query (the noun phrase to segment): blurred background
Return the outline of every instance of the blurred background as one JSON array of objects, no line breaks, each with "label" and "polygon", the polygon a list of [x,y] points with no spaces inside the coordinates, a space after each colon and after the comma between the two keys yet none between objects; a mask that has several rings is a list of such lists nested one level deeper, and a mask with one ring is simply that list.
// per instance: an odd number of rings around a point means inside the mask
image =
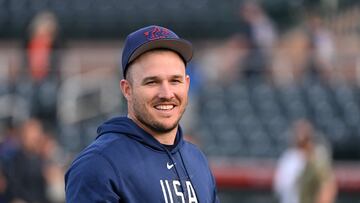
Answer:
[{"label": "blurred background", "polygon": [[[194,43],[195,55],[187,70],[191,78],[190,103],[181,123],[188,139],[199,146],[208,157],[217,181],[220,198],[223,203],[261,203],[278,202],[289,203],[306,192],[300,188],[307,184],[314,188],[309,196],[324,196],[324,202],[351,203],[360,202],[360,2],[356,0],[281,0],[263,1],[227,0],[223,1],[209,0],[156,0],[148,1],[106,0],[0,0],[0,202],[48,202],[59,203],[64,202],[64,190],[63,175],[75,155],[95,138],[97,126],[105,120],[114,116],[126,113],[126,104],[119,90],[121,52],[126,35],[138,28],[155,23],[169,28]],[[290,202],[282,197],[295,193]],[[299,135],[308,139],[299,139]],[[285,189],[293,188],[292,192]]]}]

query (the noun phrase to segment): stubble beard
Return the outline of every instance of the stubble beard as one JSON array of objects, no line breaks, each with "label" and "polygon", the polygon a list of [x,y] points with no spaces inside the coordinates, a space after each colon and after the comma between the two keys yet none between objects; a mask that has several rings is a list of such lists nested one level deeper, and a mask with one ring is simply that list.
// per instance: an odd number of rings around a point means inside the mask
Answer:
[{"label": "stubble beard", "polygon": [[134,102],[133,109],[135,118],[143,125],[150,129],[152,131],[158,133],[166,133],[170,132],[175,129],[178,125],[185,111],[187,105],[187,101],[185,101],[185,105],[182,108],[178,119],[169,127],[165,126],[164,124],[160,122],[155,120],[146,109],[145,104],[141,103],[140,103],[135,100]]}]

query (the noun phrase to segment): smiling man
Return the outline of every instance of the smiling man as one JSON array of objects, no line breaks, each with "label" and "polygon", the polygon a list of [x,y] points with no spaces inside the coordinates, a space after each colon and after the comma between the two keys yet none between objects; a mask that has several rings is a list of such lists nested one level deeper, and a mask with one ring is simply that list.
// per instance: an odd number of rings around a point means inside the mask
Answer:
[{"label": "smiling man", "polygon": [[108,120],[98,128],[98,136],[95,141],[82,151],[74,161],[65,176],[66,188],[66,202],[71,203],[113,202],[134,203],[141,203],[145,202],[154,203],[162,202],[169,203],[219,203],[216,192],[215,180],[209,168],[206,158],[196,146],[184,140],[179,122],[187,106],[190,79],[185,71],[187,63],[191,60],[193,52],[191,43],[178,37],[174,32],[166,28],[158,26],[149,26],[138,30],[130,34],[126,39],[123,51],[122,62],[123,78],[120,83],[121,90],[127,101],[128,107],[128,117],[118,117]]}]

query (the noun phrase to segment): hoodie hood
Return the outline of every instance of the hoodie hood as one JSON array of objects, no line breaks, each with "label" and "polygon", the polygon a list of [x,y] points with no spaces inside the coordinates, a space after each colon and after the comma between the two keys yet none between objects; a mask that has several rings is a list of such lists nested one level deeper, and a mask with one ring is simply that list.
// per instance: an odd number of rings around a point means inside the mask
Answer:
[{"label": "hoodie hood", "polygon": [[[148,133],[140,127],[132,120],[127,117],[116,117],[106,121],[98,127],[97,131],[98,135],[96,139],[105,134],[110,133],[114,133],[120,136],[126,136],[139,142],[155,150],[160,151],[166,152],[167,150],[163,145],[150,134]],[[174,144],[174,148],[171,151],[171,153],[176,153],[180,149],[184,142],[181,128],[179,125]]]}]

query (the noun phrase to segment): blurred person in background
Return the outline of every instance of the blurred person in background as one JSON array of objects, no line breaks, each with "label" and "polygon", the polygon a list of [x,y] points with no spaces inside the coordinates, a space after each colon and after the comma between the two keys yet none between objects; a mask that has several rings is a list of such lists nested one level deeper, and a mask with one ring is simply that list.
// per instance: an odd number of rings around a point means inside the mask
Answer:
[{"label": "blurred person in background", "polygon": [[3,163],[1,161],[0,166],[0,203],[6,203],[8,202],[7,191],[8,187],[7,186],[7,180],[5,174]]},{"label": "blurred person in background", "polygon": [[6,163],[6,175],[8,182],[8,191],[11,202],[45,203],[48,202],[46,195],[46,181],[44,175],[44,163],[41,154],[44,139],[44,135],[42,123],[38,120],[33,118],[23,122],[25,123],[21,126],[20,137],[20,146],[11,158]]},{"label": "blurred person in background", "polygon": [[322,17],[316,12],[312,12],[307,16],[306,23],[306,31],[309,38],[309,43],[310,49],[309,56],[309,65],[308,63],[310,75],[313,75],[325,80],[332,79],[334,71],[334,66],[336,53],[335,44],[332,32],[325,26]]},{"label": "blurred person in background", "polygon": [[306,163],[305,156],[303,150],[303,145],[298,139],[294,138],[294,145],[285,151],[280,158],[277,164],[277,167],[275,173],[273,186],[276,197],[279,201],[279,203],[300,203],[299,198],[299,179],[304,169]]},{"label": "blurred person in background", "polygon": [[280,203],[331,203],[335,202],[337,191],[336,183],[331,164],[331,154],[326,142],[317,135],[312,125],[308,120],[300,119],[294,123],[293,128],[295,146],[286,151],[279,160],[274,179],[274,187],[275,193]]},{"label": "blurred person in background", "polygon": [[199,63],[189,62],[186,68],[186,74],[191,78],[191,82],[189,88],[189,95],[187,109],[184,113],[182,118],[179,124],[183,127],[185,136],[184,138],[192,143],[196,143],[194,136],[193,138],[194,131],[196,127],[198,117],[197,113],[196,113],[198,109],[197,102],[199,93],[201,90],[201,88],[204,84],[204,80]]},{"label": "blurred person in background", "polygon": [[266,76],[268,72],[268,65],[272,56],[273,49],[277,41],[277,31],[271,19],[267,15],[261,5],[255,1],[245,1],[241,6],[239,11],[241,23],[242,23],[239,33],[246,39],[247,43],[247,54],[243,61],[241,62],[240,67],[245,78],[256,78]]},{"label": "blurred person in background", "polygon": [[63,149],[61,147],[55,138],[55,136],[50,132],[46,131],[45,134],[40,154],[43,160],[44,164],[43,171],[44,171],[44,175],[46,182],[46,194],[50,202],[55,203],[60,203],[65,202],[64,181],[65,167],[70,161],[70,159]]},{"label": "blurred person in background", "polygon": [[5,125],[4,129],[0,137],[1,138],[0,143],[0,203],[5,203],[9,202],[9,197],[10,199],[9,192],[8,181],[6,175],[6,165],[7,167],[9,161],[13,159],[14,155],[16,155],[17,152],[20,146],[20,142],[18,134],[18,130],[10,117],[4,121]]},{"label": "blurred person in background", "polygon": [[24,60],[19,78],[17,91],[25,98],[29,99],[30,114],[42,120],[47,125],[54,125],[56,122],[56,111],[57,91],[59,83],[60,50],[62,43],[60,39],[60,35],[59,28],[56,17],[54,14],[48,11],[44,11],[37,14],[32,20],[28,28],[28,32],[25,37],[23,46],[24,50],[23,56]]},{"label": "blurred person in background", "polygon": [[0,143],[0,158],[2,162],[6,162],[13,157],[15,153],[18,149],[20,144],[19,131],[18,127],[17,127],[12,118],[9,118],[4,121],[5,125],[4,129],[0,137],[1,138]]},{"label": "blurred person in background", "polygon": [[255,46],[259,48],[268,55],[271,55],[272,50],[275,45],[277,41],[278,36],[277,31],[272,20],[268,16],[265,11],[260,4],[255,1],[245,1],[240,9],[240,15],[243,21],[245,22],[251,39],[255,45]]},{"label": "blurred person in background", "polygon": [[240,71],[238,67],[239,63],[244,59],[248,52],[246,38],[239,34],[233,34],[228,37],[219,45],[211,49],[207,49],[205,54],[201,62],[201,72],[204,78],[204,84],[213,83],[222,86],[226,86],[235,82],[239,80],[238,76]]},{"label": "blurred person in background", "polygon": [[306,161],[304,168],[299,180],[300,198],[300,203],[331,203],[335,202],[337,190],[336,182],[332,167],[331,154],[330,149],[323,137],[314,134],[316,133],[312,125],[309,121],[304,120],[300,120],[295,123],[295,134],[297,142],[302,149],[305,157]]}]

